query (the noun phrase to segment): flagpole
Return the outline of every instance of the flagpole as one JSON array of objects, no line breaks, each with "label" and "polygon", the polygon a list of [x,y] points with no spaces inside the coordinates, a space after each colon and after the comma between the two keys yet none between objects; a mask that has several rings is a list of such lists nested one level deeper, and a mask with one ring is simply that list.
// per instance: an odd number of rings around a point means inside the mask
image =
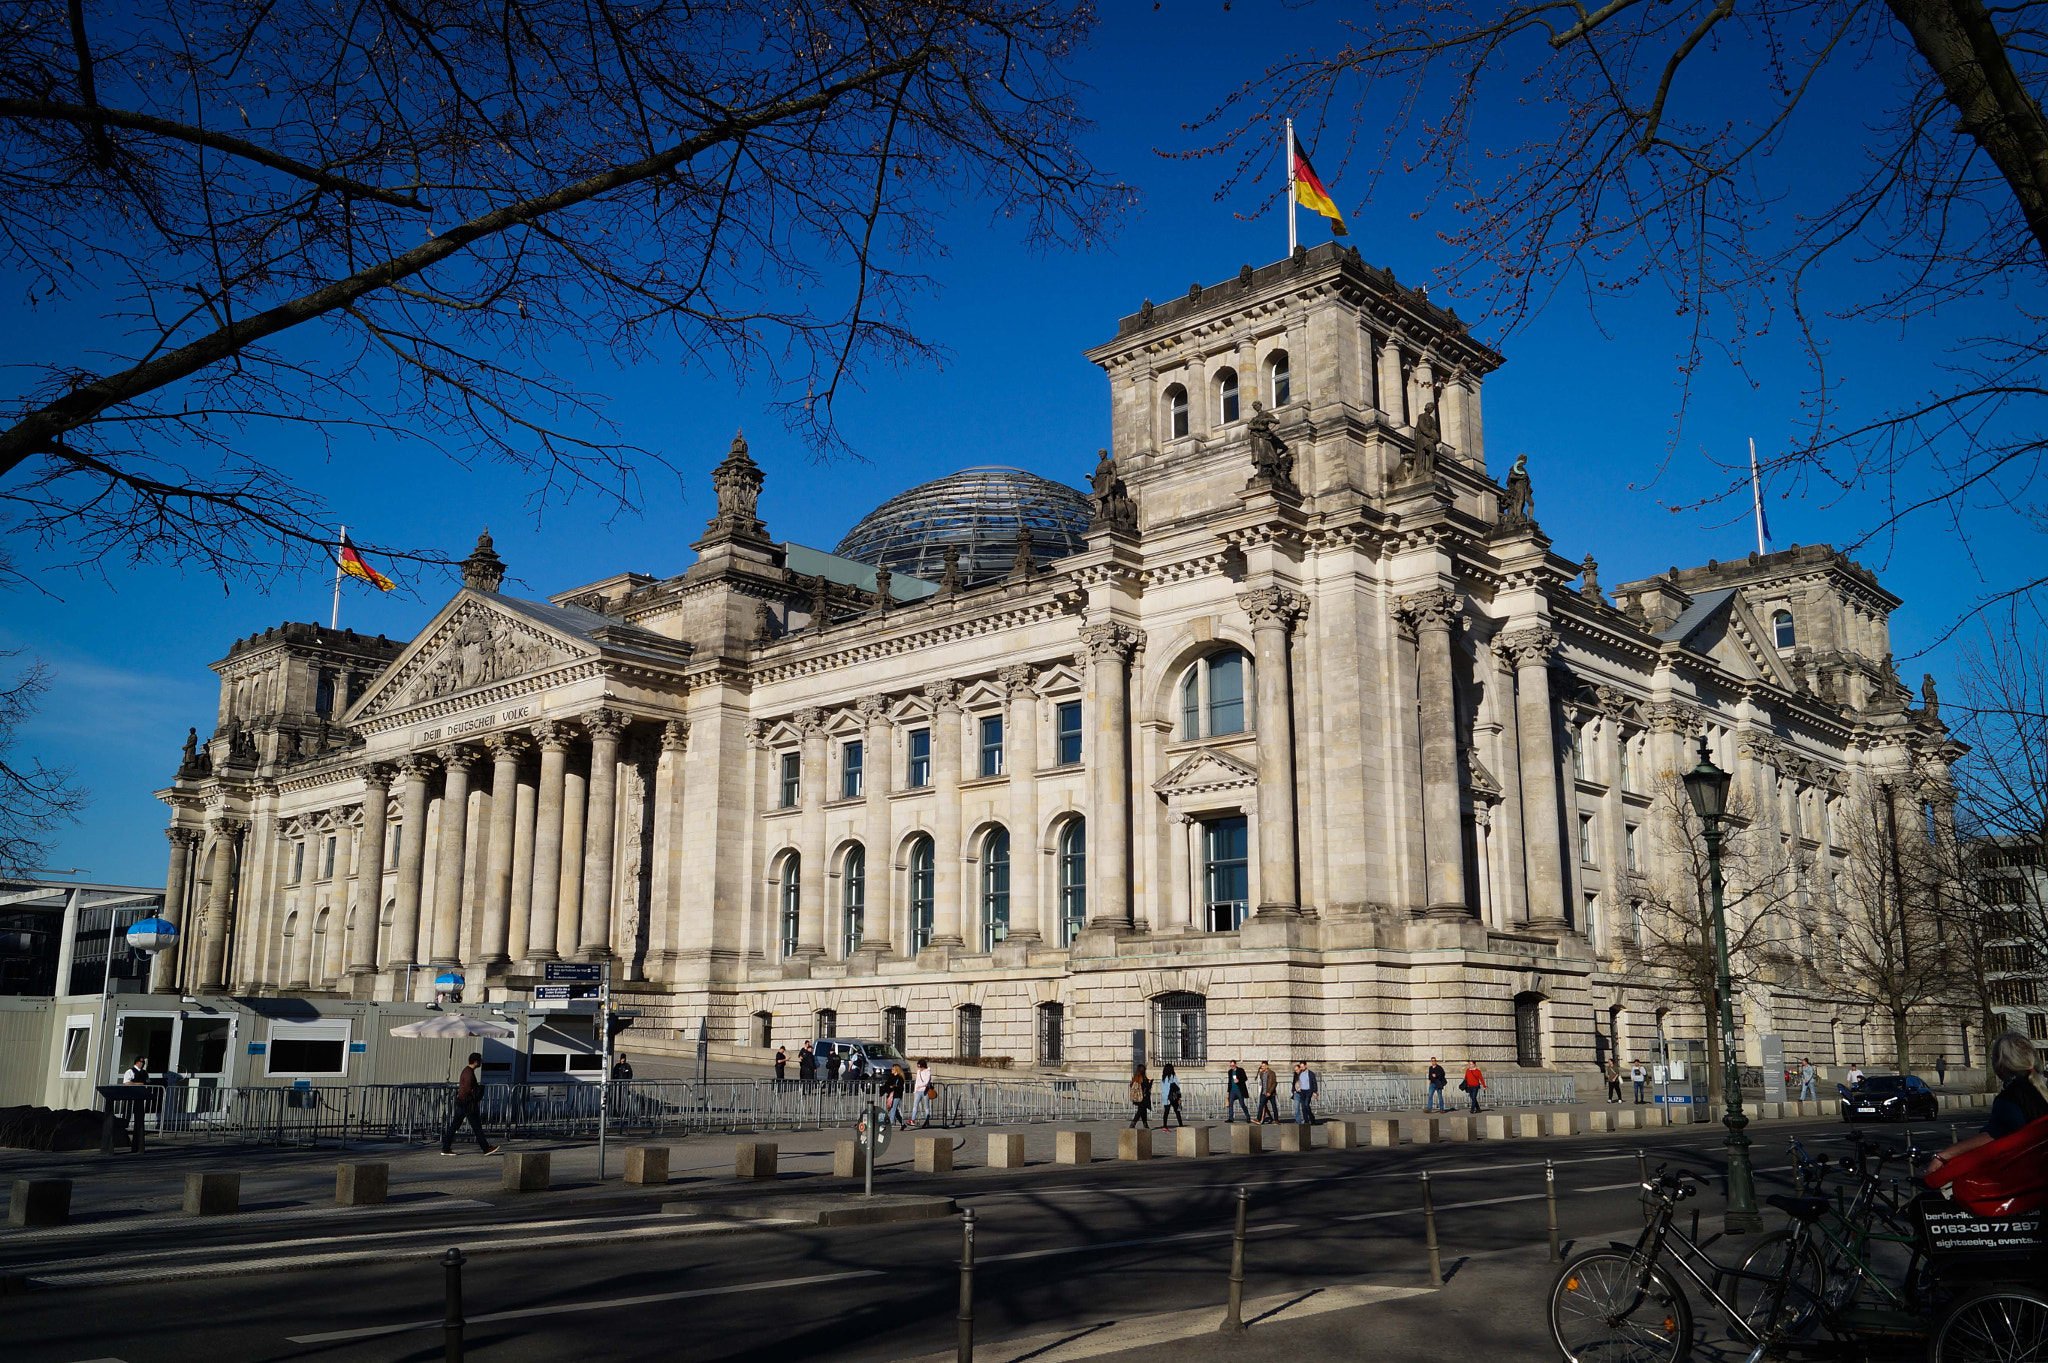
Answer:
[{"label": "flagpole", "polygon": [[346,525],[340,527],[339,537],[336,552],[336,561],[333,588],[333,599],[330,623],[330,629],[338,629],[338,620],[339,604],[343,573],[342,568],[341,547],[346,544]]},{"label": "flagpole", "polygon": [[1753,508],[1759,555],[1767,553],[1767,549],[1757,461],[1754,438],[1749,438],[1749,449],[1753,499]]},{"label": "flagpole", "polygon": [[1292,257],[1297,245],[1294,139],[1291,116],[1285,120],[1283,158],[1286,169],[1287,181],[1286,211],[1288,234],[1288,257]]}]

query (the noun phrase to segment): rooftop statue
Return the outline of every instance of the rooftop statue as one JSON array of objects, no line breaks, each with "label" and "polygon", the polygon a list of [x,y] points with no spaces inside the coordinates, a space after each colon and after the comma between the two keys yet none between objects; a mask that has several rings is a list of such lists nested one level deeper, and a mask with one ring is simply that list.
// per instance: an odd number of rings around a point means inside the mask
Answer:
[{"label": "rooftop statue", "polygon": [[1267,478],[1290,488],[1294,486],[1292,476],[1295,460],[1291,452],[1278,435],[1278,419],[1270,412],[1265,410],[1261,402],[1253,401],[1253,415],[1247,423],[1255,478]]}]

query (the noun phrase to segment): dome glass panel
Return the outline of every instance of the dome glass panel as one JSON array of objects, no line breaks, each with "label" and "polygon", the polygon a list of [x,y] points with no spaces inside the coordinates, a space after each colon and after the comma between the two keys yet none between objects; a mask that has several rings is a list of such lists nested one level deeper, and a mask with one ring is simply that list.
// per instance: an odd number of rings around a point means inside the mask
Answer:
[{"label": "dome glass panel", "polygon": [[961,583],[971,587],[1008,574],[1015,559],[1019,526],[1029,529],[1034,558],[1041,563],[1085,550],[1085,531],[1092,514],[1092,505],[1081,491],[1013,467],[984,466],[967,469],[920,485],[892,497],[860,520],[834,550],[835,555],[934,582],[943,578],[945,549],[958,549]]}]

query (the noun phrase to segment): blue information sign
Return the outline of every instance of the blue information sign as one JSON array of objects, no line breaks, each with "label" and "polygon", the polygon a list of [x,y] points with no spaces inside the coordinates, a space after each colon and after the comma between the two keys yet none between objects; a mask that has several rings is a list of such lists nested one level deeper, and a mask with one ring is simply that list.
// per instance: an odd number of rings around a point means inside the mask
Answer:
[{"label": "blue information sign", "polygon": [[544,980],[550,983],[570,982],[601,983],[603,979],[603,963],[548,962],[544,966]]}]

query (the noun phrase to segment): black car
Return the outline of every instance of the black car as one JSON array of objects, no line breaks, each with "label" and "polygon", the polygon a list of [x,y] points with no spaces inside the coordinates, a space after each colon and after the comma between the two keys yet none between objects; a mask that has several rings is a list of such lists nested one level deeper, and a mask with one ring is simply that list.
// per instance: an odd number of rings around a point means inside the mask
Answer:
[{"label": "black car", "polygon": [[1863,1120],[1930,1120],[1936,1117],[1940,1107],[1937,1095],[1917,1075],[1868,1076],[1853,1089],[1841,1086],[1840,1114],[1844,1122]]}]

